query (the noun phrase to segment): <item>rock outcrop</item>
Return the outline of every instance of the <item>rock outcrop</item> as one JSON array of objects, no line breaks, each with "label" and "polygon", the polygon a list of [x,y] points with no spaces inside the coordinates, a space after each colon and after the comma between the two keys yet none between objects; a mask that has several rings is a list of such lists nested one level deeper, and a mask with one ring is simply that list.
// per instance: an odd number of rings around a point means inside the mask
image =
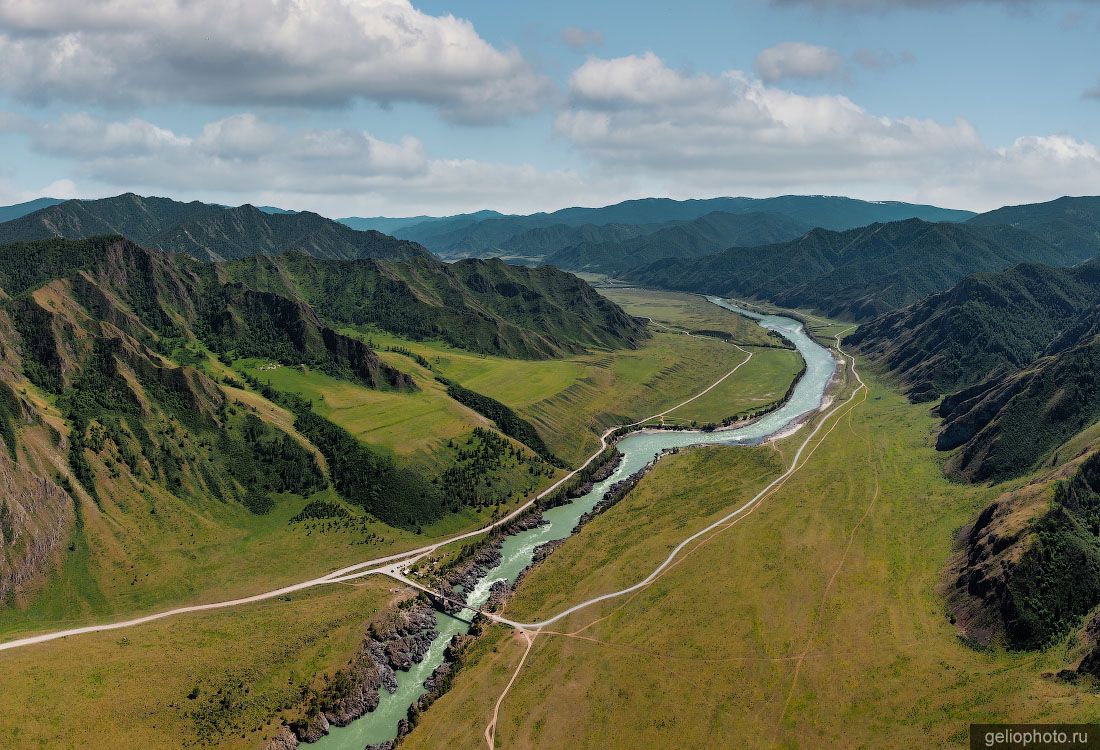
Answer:
[{"label": "rock outcrop", "polygon": [[52,481],[38,475],[12,461],[7,455],[0,454],[0,538],[4,542],[0,548],[0,602],[5,600],[48,572],[56,556],[66,543],[75,517],[73,500],[68,493]]},{"label": "rock outcrop", "polygon": [[397,688],[396,671],[405,671],[421,661],[437,634],[435,615],[431,606],[418,600],[409,607],[398,607],[386,612],[368,627],[366,637],[351,661],[321,688],[313,692],[306,701],[304,715],[289,724],[289,731],[301,742],[315,742],[328,733],[330,726],[346,726],[379,706],[379,692],[382,688],[392,692]]}]

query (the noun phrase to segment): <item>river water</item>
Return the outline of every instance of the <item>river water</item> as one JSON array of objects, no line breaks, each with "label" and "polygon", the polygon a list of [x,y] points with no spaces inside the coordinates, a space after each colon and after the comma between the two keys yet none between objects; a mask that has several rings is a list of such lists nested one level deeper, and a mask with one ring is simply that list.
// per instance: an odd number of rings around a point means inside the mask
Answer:
[{"label": "river water", "polygon": [[[664,449],[713,444],[755,444],[782,432],[803,417],[821,406],[829,382],[836,371],[837,363],[832,353],[809,336],[800,322],[783,316],[760,315],[715,297],[707,297],[710,301],[730,311],[756,320],[759,325],[780,334],[795,346],[806,363],[805,371],[785,405],[749,425],[711,432],[691,431],[639,430],[623,438],[616,444],[624,459],[611,476],[595,485],[591,492],[565,505],[544,511],[544,525],[506,538],[503,544],[501,562],[478,581],[465,600],[468,605],[477,607],[487,602],[492,584],[501,580],[513,582],[530,563],[538,545],[570,536],[581,515],[593,508],[611,485],[642,469]],[[397,672],[398,689],[392,694],[382,689],[378,708],[346,727],[331,727],[328,735],[309,747],[315,750],[362,750],[367,745],[395,739],[399,721],[407,715],[408,708],[424,693],[423,683],[443,660],[445,648],[454,635],[466,632],[474,612],[466,609],[457,617],[436,613],[439,633],[422,661],[407,672]]]}]

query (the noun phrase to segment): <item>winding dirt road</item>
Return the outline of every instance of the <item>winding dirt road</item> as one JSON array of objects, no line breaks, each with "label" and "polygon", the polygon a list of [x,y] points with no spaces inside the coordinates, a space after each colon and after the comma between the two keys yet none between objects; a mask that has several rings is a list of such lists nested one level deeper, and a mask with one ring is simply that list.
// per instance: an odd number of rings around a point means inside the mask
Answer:
[{"label": "winding dirt road", "polygon": [[[600,447],[580,466],[510,513],[494,522],[473,530],[455,535],[422,547],[372,559],[336,570],[322,576],[263,593],[212,603],[184,606],[152,614],[109,623],[78,627],[35,635],[0,643],[0,651],[18,648],[84,634],[128,628],[179,615],[229,608],[268,600],[320,585],[339,583],[373,574],[394,575],[396,564],[408,565],[446,545],[478,536],[510,522],[533,506],[537,501],[549,495],[597,458],[608,446],[607,439],[615,430],[640,425],[659,418],[703,396],[731,376],[751,359],[754,354],[735,344],[731,344],[748,356],[716,381],[695,395],[663,411],[632,423],[609,428],[600,436]],[[683,335],[695,335],[683,331]]]},{"label": "winding dirt road", "polygon": [[837,352],[849,361],[853,376],[858,384],[846,400],[838,404],[826,413],[798,447],[788,468],[752,498],[726,515],[680,542],[658,566],[644,579],[629,587],[592,598],[572,606],[543,621],[528,623],[515,622],[502,617],[489,617],[499,622],[524,630],[538,630],[594,604],[628,594],[648,586],[672,563],[684,548],[697,539],[725,524],[756,506],[774,490],[806,464],[800,463],[802,455],[810,443],[830,418],[853,401],[866,387],[855,367],[855,358],[842,352],[839,338],[851,328],[835,336]]},{"label": "winding dirt road", "polygon": [[[490,613],[482,613],[488,618],[499,623],[514,627],[526,639],[526,648],[507,684],[496,701],[490,720],[485,729],[484,737],[489,750],[495,750],[496,729],[502,704],[519,676],[537,638],[543,628],[589,606],[637,591],[649,585],[669,567],[684,548],[694,541],[736,519],[754,508],[798,470],[805,466],[806,462],[800,462],[806,449],[822,428],[833,416],[853,402],[857,396],[868,388],[857,371],[855,357],[845,353],[840,344],[841,338],[850,328],[835,335],[835,349],[847,361],[857,385],[847,399],[826,412],[798,448],[786,470],[751,499],[726,515],[680,542],[660,564],[644,579],[633,585],[620,590],[594,597],[567,608],[547,619],[536,623],[521,623]],[[397,574],[400,579],[419,588],[423,588]]]}]

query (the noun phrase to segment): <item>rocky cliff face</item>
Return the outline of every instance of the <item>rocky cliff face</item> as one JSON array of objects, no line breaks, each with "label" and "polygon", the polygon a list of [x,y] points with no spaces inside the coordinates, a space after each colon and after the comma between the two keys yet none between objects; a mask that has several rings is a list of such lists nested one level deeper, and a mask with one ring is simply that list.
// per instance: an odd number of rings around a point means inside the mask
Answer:
[{"label": "rocky cliff face", "polygon": [[14,462],[7,455],[0,455],[0,537],[4,541],[0,553],[0,601],[5,601],[47,573],[60,551],[66,545],[75,516],[73,499],[60,487],[50,480],[37,475]]}]

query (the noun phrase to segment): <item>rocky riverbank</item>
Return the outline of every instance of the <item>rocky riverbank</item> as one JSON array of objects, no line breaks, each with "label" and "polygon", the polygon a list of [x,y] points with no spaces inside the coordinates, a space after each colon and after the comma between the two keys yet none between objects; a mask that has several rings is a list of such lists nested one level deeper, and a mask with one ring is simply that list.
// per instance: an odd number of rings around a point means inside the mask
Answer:
[{"label": "rocky riverbank", "polygon": [[462,603],[478,581],[501,562],[501,549],[505,538],[538,527],[544,523],[541,510],[536,508],[519,517],[477,545],[470,548],[470,552],[455,562],[438,580],[438,589],[441,595],[437,603],[447,614],[455,614],[464,608]]},{"label": "rocky riverbank", "polygon": [[426,601],[416,599],[385,612],[368,626],[363,642],[346,667],[339,670],[319,688],[310,688],[298,707],[298,716],[286,722],[265,750],[293,750],[301,742],[315,742],[328,733],[330,726],[346,726],[379,706],[379,690],[385,689],[392,693],[397,689],[396,670],[406,670],[423,659],[437,633],[434,609]]},{"label": "rocky riverbank", "polygon": [[[601,499],[594,505],[592,509],[580,516],[573,530],[574,534],[585,524],[622,500],[656,464],[663,456],[679,453],[679,448],[665,449],[656,456],[654,460],[630,476],[611,485]],[[543,559],[553,550],[550,550],[539,559]]]}]

